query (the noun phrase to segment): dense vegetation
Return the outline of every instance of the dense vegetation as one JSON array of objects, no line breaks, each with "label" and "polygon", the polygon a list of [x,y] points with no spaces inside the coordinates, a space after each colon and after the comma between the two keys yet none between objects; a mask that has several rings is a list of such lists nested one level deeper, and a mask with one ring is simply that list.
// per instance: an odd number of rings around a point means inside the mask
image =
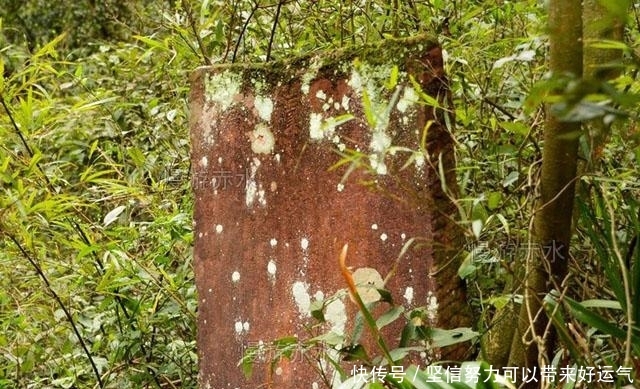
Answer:
[{"label": "dense vegetation", "polygon": [[[284,58],[301,53],[428,31],[437,32],[446,52],[456,119],[460,223],[469,235],[461,274],[473,292],[480,333],[511,322],[509,303],[522,297],[515,272],[530,251],[530,230],[538,184],[544,102],[565,108],[566,120],[592,122],[578,134],[584,175],[578,186],[569,274],[558,293],[545,297],[560,341],[552,362],[558,366],[633,366],[640,371],[640,329],[640,307],[636,303],[640,289],[640,186],[637,169],[640,159],[640,133],[637,127],[639,53],[629,42],[639,41],[640,7],[610,5],[606,15],[628,18],[622,42],[600,41],[599,47],[621,50],[622,57],[607,65],[617,70],[614,79],[600,83],[568,83],[554,96],[547,73],[546,11],[539,1],[308,1],[268,2],[242,0],[128,1],[26,1],[0,0],[0,140],[0,357],[0,388],[85,388],[196,387],[195,319],[196,301],[191,252],[192,236],[188,122],[188,75],[196,66],[224,62],[259,61]],[[593,141],[606,133],[607,143]],[[483,349],[479,357],[492,360]]]}]

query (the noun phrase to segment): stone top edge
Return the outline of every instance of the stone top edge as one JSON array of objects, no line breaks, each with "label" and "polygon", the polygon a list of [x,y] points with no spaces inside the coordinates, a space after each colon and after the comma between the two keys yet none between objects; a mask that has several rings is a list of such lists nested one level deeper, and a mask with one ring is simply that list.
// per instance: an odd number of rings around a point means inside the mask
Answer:
[{"label": "stone top edge", "polygon": [[360,58],[367,63],[379,64],[393,62],[398,62],[405,58],[408,53],[415,53],[415,49],[424,52],[441,45],[435,35],[427,34],[420,34],[411,37],[395,38],[386,38],[376,42],[359,45],[352,45],[332,50],[328,49],[306,53],[290,58],[265,62],[241,63],[243,62],[217,64],[199,67],[194,70],[191,76],[192,80],[198,79],[204,74],[212,72],[218,72],[229,70],[242,72],[247,70],[264,71],[280,69],[299,64],[299,66],[316,62],[321,62],[321,67],[356,58]]}]

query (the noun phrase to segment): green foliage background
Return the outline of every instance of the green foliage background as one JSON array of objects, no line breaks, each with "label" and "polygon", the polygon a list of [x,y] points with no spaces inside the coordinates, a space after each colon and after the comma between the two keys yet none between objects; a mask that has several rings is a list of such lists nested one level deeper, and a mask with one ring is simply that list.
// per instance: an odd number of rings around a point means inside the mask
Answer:
[{"label": "green foliage background", "polygon": [[[428,31],[438,33],[446,53],[457,122],[460,221],[468,234],[468,244],[460,253],[468,257],[461,272],[475,294],[473,301],[480,318],[477,329],[484,330],[495,312],[518,293],[511,280],[523,243],[527,242],[540,157],[540,101],[544,100],[537,83],[545,76],[545,12],[539,1],[291,1],[281,4],[241,0],[227,1],[4,1],[0,1],[0,59],[2,106],[0,113],[0,304],[0,388],[85,388],[196,387],[195,319],[196,301],[191,252],[192,236],[188,122],[188,75],[195,67],[211,63],[280,59],[303,53]],[[639,231],[637,165],[640,161],[636,112],[624,107],[627,117],[612,127],[609,146],[602,151],[602,162],[590,161],[593,169],[585,182],[589,191],[580,204],[573,277],[570,286],[578,300],[597,299],[621,300],[624,291],[610,286],[626,271],[614,262],[600,261],[605,255],[638,258],[640,251],[632,244]],[[564,342],[564,350],[588,355],[591,361],[621,364],[625,342],[591,323],[573,321],[575,330]],[[638,92],[636,47],[627,47],[622,76],[611,83],[616,90],[631,96]],[[599,309],[606,322],[617,323],[623,315],[614,310]],[[638,26],[631,23],[624,39],[637,43]],[[583,155],[590,155],[588,134],[583,134]],[[630,266],[637,284],[639,266]]]}]

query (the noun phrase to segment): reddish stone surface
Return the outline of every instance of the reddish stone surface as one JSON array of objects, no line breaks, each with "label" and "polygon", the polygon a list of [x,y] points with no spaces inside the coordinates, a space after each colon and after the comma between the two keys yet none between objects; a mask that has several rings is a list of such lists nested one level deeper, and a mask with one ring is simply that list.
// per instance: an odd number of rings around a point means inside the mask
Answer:
[{"label": "reddish stone surface", "polygon": [[[471,324],[462,286],[456,274],[459,262],[453,256],[460,248],[461,233],[452,221],[456,211],[443,191],[437,165],[442,164],[448,190],[455,194],[452,140],[445,126],[444,112],[420,103],[408,104],[405,92],[413,88],[407,73],[412,75],[425,92],[447,105],[447,92],[440,48],[426,37],[301,59],[285,64],[247,66],[233,65],[198,69],[192,78],[191,119],[193,186],[195,197],[195,271],[199,297],[198,318],[198,342],[201,388],[323,388],[332,378],[333,368],[307,360],[319,354],[299,347],[290,359],[273,364],[275,351],[270,347],[256,362],[252,376],[247,379],[237,365],[247,348],[288,336],[296,336],[301,343],[332,328],[338,332],[345,317],[344,333],[351,333],[356,307],[343,293],[334,313],[323,327],[311,327],[316,321],[310,317],[307,304],[319,297],[328,298],[346,287],[336,260],[343,245],[349,243],[348,263],[354,271],[364,267],[376,269],[384,279],[392,269],[403,247],[412,238],[416,238],[386,285],[395,302],[409,309],[437,301],[437,314],[431,324],[447,329]],[[354,117],[319,140],[311,128],[322,118],[324,123],[347,113]],[[385,139],[377,143],[371,139],[384,133],[393,145],[418,150],[424,145],[425,164],[406,163],[412,153],[388,149]],[[368,121],[361,87],[371,80],[376,87],[370,90],[377,115],[378,134]],[[360,150],[360,165],[346,176],[350,163],[331,169],[350,150]],[[390,348],[396,347],[403,320],[385,329]],[[467,348],[453,348],[439,356],[455,359],[463,358]],[[386,164],[386,175],[369,166],[374,153]],[[386,89],[382,83],[391,79],[393,64],[399,69],[398,84]],[[381,355],[366,334],[364,340],[370,355]],[[387,126],[383,116],[388,105],[390,114]],[[316,371],[320,367],[326,371],[325,381]],[[376,144],[383,144],[385,150],[375,153]]]}]

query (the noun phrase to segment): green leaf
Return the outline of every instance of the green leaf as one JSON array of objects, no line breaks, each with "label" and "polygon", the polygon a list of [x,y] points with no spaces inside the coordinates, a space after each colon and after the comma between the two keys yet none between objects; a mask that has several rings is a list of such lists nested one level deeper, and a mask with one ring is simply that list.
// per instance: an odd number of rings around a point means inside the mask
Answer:
[{"label": "green leaf", "polygon": [[376,324],[379,329],[380,329],[390,324],[396,320],[401,316],[404,311],[404,306],[395,306],[386,312],[377,319]]},{"label": "green leaf", "polygon": [[324,312],[323,311],[325,307],[324,301],[320,300],[314,300],[310,305],[310,312],[311,316],[320,322],[325,322]]},{"label": "green leaf", "polygon": [[[627,332],[617,325],[612,323],[600,315],[589,310],[580,303],[565,296],[563,300],[567,305],[571,314],[577,319],[588,325],[601,331],[602,333],[613,336],[621,340],[626,340],[627,336]],[[635,344],[640,344],[640,336],[636,335],[632,335],[632,342]]]},{"label": "green leaf", "polygon": [[620,310],[622,309],[621,304],[617,301],[613,300],[591,299],[589,300],[585,300],[581,302],[581,305],[586,308],[603,308]]},{"label": "green leaf", "polygon": [[4,67],[4,62],[0,57],[0,93],[3,93],[4,91],[5,81],[4,74],[5,65]]},{"label": "green leaf", "polygon": [[472,253],[468,253],[465,257],[458,270],[458,276],[462,279],[466,279],[472,275],[476,273],[477,267],[475,266]]},{"label": "green leaf", "polygon": [[339,350],[344,355],[344,361],[369,361],[370,359],[364,347],[358,343],[354,345],[349,345],[344,347]]},{"label": "green leaf", "polygon": [[371,100],[366,90],[363,90],[362,94],[362,98],[363,108],[366,120],[370,128],[376,128],[377,121],[375,112],[374,111]]},{"label": "green leaf", "polygon": [[404,359],[409,353],[414,352],[422,352],[424,351],[424,347],[400,347],[390,351],[390,353],[394,361],[400,361]]},{"label": "green leaf", "polygon": [[492,191],[487,196],[487,207],[489,210],[493,210],[499,207],[500,203],[502,200],[502,192]]},{"label": "green leaf", "polygon": [[399,69],[397,65],[394,65],[391,70],[390,76],[386,83],[385,82],[385,87],[389,90],[393,90],[396,86],[398,82]]},{"label": "green leaf", "polygon": [[531,130],[529,126],[524,123],[520,122],[498,122],[499,126],[508,131],[515,134],[523,136],[523,137],[528,135],[528,134]]},{"label": "green leaf", "polygon": [[449,330],[436,328],[432,328],[427,331],[433,347],[444,347],[472,340],[478,337],[479,333],[467,327],[458,328]]},{"label": "green leaf", "polygon": [[126,208],[125,206],[118,206],[106,214],[104,218],[103,225],[105,227],[109,225],[115,221],[118,217]]}]

